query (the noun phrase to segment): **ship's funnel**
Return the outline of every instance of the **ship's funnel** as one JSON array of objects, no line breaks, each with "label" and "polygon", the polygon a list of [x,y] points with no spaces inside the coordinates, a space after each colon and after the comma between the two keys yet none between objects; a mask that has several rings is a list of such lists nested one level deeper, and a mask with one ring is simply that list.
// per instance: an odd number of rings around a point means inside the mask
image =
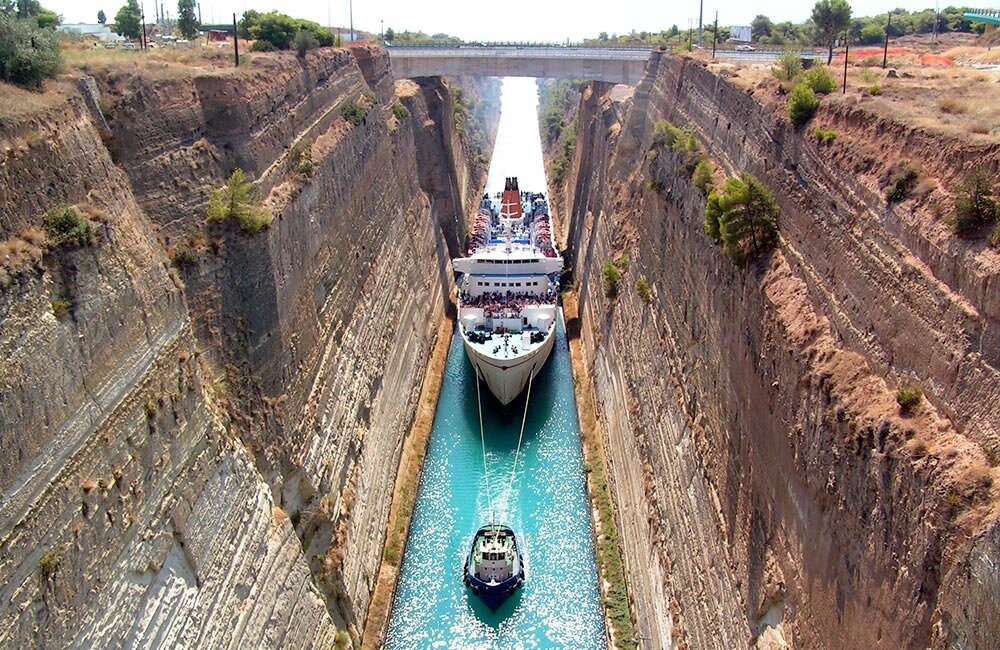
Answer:
[{"label": "ship's funnel", "polygon": [[510,177],[506,179],[505,186],[501,201],[500,217],[510,219],[521,218],[523,214],[520,194],[516,177]]}]

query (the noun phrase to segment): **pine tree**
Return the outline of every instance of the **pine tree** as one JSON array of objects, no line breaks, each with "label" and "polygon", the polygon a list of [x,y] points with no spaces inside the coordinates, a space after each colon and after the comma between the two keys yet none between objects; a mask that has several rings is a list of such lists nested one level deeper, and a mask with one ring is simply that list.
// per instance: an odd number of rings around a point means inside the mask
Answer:
[{"label": "pine tree", "polygon": [[200,24],[197,18],[195,7],[195,0],[178,0],[178,13],[177,26],[182,35],[187,39],[193,38],[197,35]]},{"label": "pine tree", "polygon": [[844,0],[819,0],[814,7],[812,13],[812,19],[815,25],[817,38],[829,48],[828,60],[827,65],[831,65],[833,47],[836,40],[849,26],[852,11],[850,5]]},{"label": "pine tree", "polygon": [[97,15],[97,19],[98,23],[102,25],[106,24],[106,15],[104,11],[100,9]]},{"label": "pine tree", "polygon": [[712,192],[707,199],[704,226],[706,234],[722,246],[727,255],[735,264],[742,265],[754,258],[769,247],[776,240],[778,207],[767,188],[751,175],[745,173],[738,178],[728,178],[720,193]]}]

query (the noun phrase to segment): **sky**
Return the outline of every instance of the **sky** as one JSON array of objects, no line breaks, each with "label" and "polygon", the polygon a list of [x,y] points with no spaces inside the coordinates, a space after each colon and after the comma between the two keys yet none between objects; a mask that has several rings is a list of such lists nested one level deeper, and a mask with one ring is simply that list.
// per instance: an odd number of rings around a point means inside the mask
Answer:
[{"label": "sky", "polygon": [[[474,2],[465,0],[353,0],[353,19],[355,27],[376,33],[381,30],[380,21],[396,30],[424,31],[429,34],[443,32],[470,40],[504,40],[561,42],[597,36],[602,31],[621,34],[636,31],[662,31],[675,24],[686,30],[690,18],[697,26],[698,6],[696,1],[669,2],[645,0],[504,0],[498,3]],[[202,22],[225,22],[249,8],[265,11],[276,9],[293,16],[310,19],[324,25],[349,25],[349,0],[201,0]],[[809,17],[813,3],[808,0],[776,0],[760,5],[742,0],[705,0],[704,19],[706,24],[712,21],[717,9],[721,25],[748,24],[756,14],[763,13],[776,22],[787,20],[801,22]],[[103,9],[111,21],[124,0],[42,0],[43,5],[63,15],[65,23],[95,22],[98,10]],[[934,0],[868,0],[853,3],[855,16],[874,15],[899,7],[913,11],[932,7]],[[171,17],[176,14],[176,1],[162,0]],[[152,22],[153,0],[145,0],[146,19]]]}]

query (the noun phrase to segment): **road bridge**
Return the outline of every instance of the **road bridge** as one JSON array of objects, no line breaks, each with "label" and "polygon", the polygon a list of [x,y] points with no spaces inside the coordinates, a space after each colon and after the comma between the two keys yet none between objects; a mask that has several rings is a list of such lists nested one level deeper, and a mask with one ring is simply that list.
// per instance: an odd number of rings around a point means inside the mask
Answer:
[{"label": "road bridge", "polygon": [[407,78],[431,76],[485,76],[492,77],[515,76],[598,81],[635,85],[641,80],[646,62],[650,56],[650,49],[561,47],[555,46],[389,46],[388,50],[395,78]]}]

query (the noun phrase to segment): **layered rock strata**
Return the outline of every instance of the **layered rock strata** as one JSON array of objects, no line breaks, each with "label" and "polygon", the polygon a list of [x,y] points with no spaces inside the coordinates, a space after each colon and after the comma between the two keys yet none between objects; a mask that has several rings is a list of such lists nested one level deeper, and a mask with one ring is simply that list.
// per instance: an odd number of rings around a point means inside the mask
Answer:
[{"label": "layered rock strata", "polygon": [[[694,61],[654,53],[645,78],[629,101],[613,101],[608,85],[591,85],[580,105],[577,151],[566,195],[571,217],[570,239],[583,322],[581,332],[593,373],[639,632],[644,646],[758,647],[990,647],[1000,639],[997,578],[997,471],[987,450],[996,438],[1000,384],[993,343],[997,327],[997,252],[944,235],[916,202],[887,207],[873,179],[883,170],[847,174],[845,161],[864,157],[864,136],[848,137],[833,154],[792,128],[782,113]],[[716,164],[729,176],[748,171],[768,185],[781,205],[781,240],[774,252],[743,270],[733,265],[702,231],[705,197],[693,186],[669,147],[652,154],[655,125],[661,118],[694,131]],[[928,398],[915,415],[901,415],[893,397],[897,386],[920,382]],[[608,297],[602,267],[611,260],[624,269],[616,297]],[[904,153],[930,135],[888,132]],[[945,183],[961,172],[928,162],[927,172]],[[634,286],[641,277],[652,286],[648,305]],[[843,124],[843,113],[821,110],[819,120]]]},{"label": "layered rock strata", "polygon": [[[322,50],[301,60],[291,55],[255,55],[238,71],[170,67],[144,75],[99,70],[95,84],[59,84],[40,96],[22,92],[20,113],[1,116],[0,237],[5,252],[0,295],[0,427],[2,499],[0,507],[1,638],[6,645],[331,647],[339,630],[360,630],[377,569],[402,438],[412,418],[424,364],[451,288],[447,263],[450,240],[462,240],[461,215],[474,207],[486,171],[453,130],[449,85],[437,80],[393,85],[381,51]],[[262,233],[246,234],[235,223],[205,224],[206,199],[237,166],[245,170],[275,220]],[[59,205],[72,206],[96,227],[90,243],[55,246],[39,232],[43,214]],[[498,90],[493,83],[469,83],[464,92],[480,96],[496,121]],[[429,189],[423,167],[447,169],[455,182]],[[349,102],[364,110],[356,127],[344,117]],[[425,139],[438,147],[417,151]]]}]

